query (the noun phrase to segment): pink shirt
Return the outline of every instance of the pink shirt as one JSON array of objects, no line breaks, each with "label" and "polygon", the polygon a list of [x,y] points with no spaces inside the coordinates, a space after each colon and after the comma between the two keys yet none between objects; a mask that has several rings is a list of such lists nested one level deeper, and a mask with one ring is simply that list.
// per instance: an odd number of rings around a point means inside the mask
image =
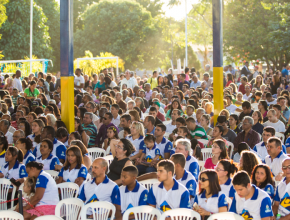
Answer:
[{"label": "pink shirt", "polygon": [[204,168],[205,167],[207,169],[213,169],[217,166],[214,164],[213,165],[212,158],[208,158],[205,162]]},{"label": "pink shirt", "polygon": [[185,74],[186,77],[185,78],[186,81],[189,81],[190,79],[188,74]]}]

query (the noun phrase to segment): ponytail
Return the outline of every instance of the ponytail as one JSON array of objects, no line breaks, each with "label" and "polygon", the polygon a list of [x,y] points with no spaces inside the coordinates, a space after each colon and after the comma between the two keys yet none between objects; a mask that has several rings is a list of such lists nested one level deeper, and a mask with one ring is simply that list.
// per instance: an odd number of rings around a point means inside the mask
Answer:
[{"label": "ponytail", "polygon": [[228,172],[227,176],[228,176],[229,179],[230,177],[230,176],[234,174],[238,171],[238,167],[237,167],[236,163],[233,162],[233,160],[223,159],[218,162],[222,165],[223,165],[224,169],[224,171],[227,171]]},{"label": "ponytail", "polygon": [[17,147],[11,146],[10,146],[7,151],[9,151],[11,153],[13,157],[16,156],[17,156],[16,160],[19,162],[23,162],[24,156],[22,150],[15,148]]}]

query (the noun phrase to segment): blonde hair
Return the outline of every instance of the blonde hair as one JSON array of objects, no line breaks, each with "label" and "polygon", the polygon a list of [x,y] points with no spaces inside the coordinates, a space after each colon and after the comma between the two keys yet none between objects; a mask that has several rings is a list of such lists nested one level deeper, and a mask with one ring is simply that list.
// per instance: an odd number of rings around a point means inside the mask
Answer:
[{"label": "blonde hair", "polygon": [[142,123],[135,121],[131,124],[134,125],[135,125],[136,129],[137,130],[138,130],[140,135],[144,137],[145,135],[144,127]]},{"label": "blonde hair", "polygon": [[219,115],[220,116],[222,112],[225,112],[227,114],[225,115],[227,120],[229,120],[230,114],[228,110],[227,109],[223,109],[223,111],[222,109]]}]

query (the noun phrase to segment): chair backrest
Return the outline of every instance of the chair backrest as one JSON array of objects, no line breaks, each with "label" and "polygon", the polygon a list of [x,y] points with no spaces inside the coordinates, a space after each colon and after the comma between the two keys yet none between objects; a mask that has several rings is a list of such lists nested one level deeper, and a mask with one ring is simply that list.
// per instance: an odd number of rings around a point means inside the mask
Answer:
[{"label": "chair backrest", "polygon": [[108,165],[109,167],[114,158],[113,155],[110,155],[103,157],[108,163]]},{"label": "chair backrest", "polygon": [[162,122],[164,123],[162,124],[167,125],[172,123],[172,120],[167,120]]},{"label": "chair backrest", "polygon": [[100,148],[90,148],[89,147],[88,152],[92,159],[93,162],[96,158],[101,157],[106,155],[106,151],[104,149]]},{"label": "chair backrest", "polygon": [[[82,209],[81,212],[80,217],[81,215],[81,220],[86,220],[87,218],[87,212],[89,208],[92,213],[93,215],[93,220],[108,220],[109,216],[110,218],[110,219],[114,219],[115,215],[116,209],[114,205],[108,202],[104,201],[97,201],[99,202],[94,202],[86,204]],[[111,211],[111,217],[109,215]]]},{"label": "chair backrest", "polygon": [[237,214],[230,212],[220,212],[222,213],[217,213],[212,215],[207,219],[209,220],[243,220],[245,219],[241,216]]},{"label": "chair backrest", "polygon": [[36,218],[35,220],[63,220],[63,219],[54,215],[44,215],[46,216],[41,216]]},{"label": "chair backrest", "polygon": [[[15,186],[11,184],[10,180],[3,178],[1,178],[0,181],[0,210],[7,210],[7,203],[1,203],[7,201],[7,199],[8,193],[10,188],[11,190],[11,185],[13,188],[11,196],[11,200],[13,200],[15,197],[16,188]],[[14,205],[14,201],[11,202],[11,207],[15,206]]]},{"label": "chair backrest", "polygon": [[203,143],[204,146],[208,144],[209,140],[203,139],[196,139],[200,142]]},{"label": "chair backrest", "polygon": [[49,173],[52,177],[55,181],[58,176],[59,172],[52,170],[45,170],[45,172]]},{"label": "chair backrest", "polygon": [[88,173],[86,179],[86,181],[91,181],[92,179],[91,174]]},{"label": "chair backrest", "polygon": [[200,168],[200,172],[204,170],[205,161],[198,160],[199,168]]},{"label": "chair backrest", "polygon": [[177,209],[170,210],[163,213],[161,216],[160,220],[165,220],[167,216],[168,217],[171,217],[171,220],[194,220],[195,217],[196,219],[197,220],[201,220],[201,218],[200,214],[190,209],[181,208],[177,208]]},{"label": "chair backrest", "polygon": [[64,182],[57,185],[57,186],[61,193],[61,198],[59,199],[63,200],[61,199],[73,198],[77,198],[79,190],[79,186],[75,183],[69,182]]},{"label": "chair backrest", "polygon": [[134,217],[135,220],[154,220],[155,215],[156,216],[156,220],[159,220],[161,216],[161,214],[159,210],[151,206],[146,205],[140,206],[130,208],[124,212],[122,220],[128,220],[131,213],[133,213]]},{"label": "chair backrest", "polygon": [[283,134],[279,132],[275,132],[275,137],[276,135],[279,139],[280,137],[280,139],[282,143],[283,144],[284,144],[284,140],[285,138],[284,134]]},{"label": "chair backrest", "polygon": [[258,110],[258,104],[260,103],[253,103],[252,102],[251,107],[254,111]]},{"label": "chair backrest", "polygon": [[60,201],[56,206],[55,211],[55,215],[58,217],[63,218],[65,215],[66,220],[78,220],[81,210],[82,209],[84,205],[83,201],[77,198],[68,198]]},{"label": "chair backrest", "polygon": [[227,141],[229,148],[230,152],[229,153],[229,157],[232,158],[233,148],[234,150],[234,144],[232,142],[228,141]]},{"label": "chair backrest", "polygon": [[4,211],[0,211],[0,219],[4,220],[3,219],[5,218],[5,220],[24,220],[23,214],[22,216],[20,213],[10,210],[2,210]]},{"label": "chair backrest", "polygon": [[209,158],[212,157],[212,149],[210,148],[204,148],[200,150],[202,151],[201,152],[203,155],[203,161],[207,161],[205,160]]},{"label": "chair backrest", "polygon": [[151,187],[154,183],[158,183],[159,182],[158,179],[149,179],[147,180],[139,181],[140,185],[141,184],[149,191]]}]

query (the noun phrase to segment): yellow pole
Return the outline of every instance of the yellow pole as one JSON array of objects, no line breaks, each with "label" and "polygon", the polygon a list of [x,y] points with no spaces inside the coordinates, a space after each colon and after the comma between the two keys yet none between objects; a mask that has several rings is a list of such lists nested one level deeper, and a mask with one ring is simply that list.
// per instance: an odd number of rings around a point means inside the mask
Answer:
[{"label": "yellow pole", "polygon": [[223,67],[213,67],[213,86],[214,104],[214,124],[216,124],[217,120],[217,118],[221,110],[224,109],[223,96]]}]

